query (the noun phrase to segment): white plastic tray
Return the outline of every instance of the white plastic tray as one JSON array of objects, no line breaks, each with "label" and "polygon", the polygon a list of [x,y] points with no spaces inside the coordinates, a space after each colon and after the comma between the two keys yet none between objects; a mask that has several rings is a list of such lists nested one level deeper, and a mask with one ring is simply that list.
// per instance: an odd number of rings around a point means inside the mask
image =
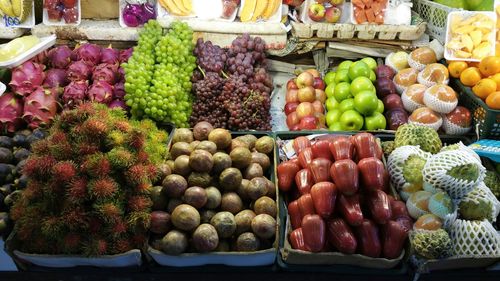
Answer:
[{"label": "white plastic tray", "polygon": [[82,13],[81,5],[81,1],[79,0],[77,0],[78,14],[78,19],[76,23],[72,24],[67,24],[62,18],[59,22],[51,21],[49,20],[47,11],[44,7],[43,12],[43,23],[48,26],[76,26],[80,25],[81,21],[81,11]]},{"label": "white plastic tray", "polygon": [[[480,59],[468,58],[459,58],[455,57],[451,51],[446,46],[451,39],[451,20],[454,15],[466,16],[468,17],[472,16],[476,14],[483,14],[493,19],[495,24],[497,20],[496,12],[489,12],[467,11],[455,11],[448,14],[447,21],[447,27],[445,43],[445,48],[444,57],[448,60],[452,61],[454,60],[465,61],[476,62],[480,62]],[[496,25],[494,25],[493,30],[490,35],[490,39],[489,40],[492,45],[489,56],[495,56],[496,34]]]},{"label": "white plastic tray", "polygon": [[7,26],[6,24],[3,16],[0,16],[0,26],[2,27],[21,28],[31,28],[35,26],[35,7],[34,3],[32,6],[32,10],[30,14],[24,21],[17,25]]},{"label": "white plastic tray", "polygon": [[162,19],[162,18],[183,19],[190,19],[195,18],[200,20],[209,21],[215,21],[232,22],[235,20],[237,13],[238,13],[241,6],[236,9],[230,18],[226,19],[219,16],[220,17],[209,18],[211,19],[205,18],[201,18],[196,15],[195,12],[203,1],[203,3],[209,2],[213,2],[217,4],[221,3],[221,0],[192,0],[193,9],[193,13],[191,15],[187,16],[180,16],[170,15],[166,9],[165,9],[158,1],[156,6],[157,10],[157,18]]},{"label": "white plastic tray", "polygon": [[[307,0],[302,4],[300,12],[300,20],[304,23],[329,23],[325,21],[319,22],[314,21],[309,17],[308,12],[310,5],[314,4],[316,0]],[[341,16],[338,22],[336,23],[349,23],[349,21],[351,17],[350,3],[344,1],[344,2],[340,7],[340,8],[342,12]],[[337,24],[335,23],[330,23],[333,24]]]},{"label": "white plastic tray", "polygon": [[[126,25],[123,19],[123,15],[122,11],[126,5],[127,4],[126,0],[119,0],[119,23],[121,27],[128,28],[137,28],[135,27],[130,27]],[[159,18],[158,7],[160,4],[156,0],[153,4],[155,7],[157,15],[157,18]],[[139,25],[138,27],[140,27]]]},{"label": "white plastic tray", "polygon": [[51,35],[49,36],[40,38],[40,42],[29,50],[22,54],[8,61],[4,62],[0,62],[0,68],[13,68],[18,66],[27,61],[41,52],[49,48],[55,44],[56,40],[56,35]]},{"label": "white plastic tray", "polygon": [[1,82],[0,83],[0,96],[4,95],[3,94],[6,90],[6,85]]},{"label": "white plastic tray", "polygon": [[[259,23],[277,23],[281,22],[283,6],[283,2],[281,1],[280,5],[275,14],[271,16],[268,20],[263,20],[261,19],[256,22]],[[244,7],[245,0],[241,0],[241,3],[240,8],[238,12],[238,16],[239,18],[243,5]]]}]

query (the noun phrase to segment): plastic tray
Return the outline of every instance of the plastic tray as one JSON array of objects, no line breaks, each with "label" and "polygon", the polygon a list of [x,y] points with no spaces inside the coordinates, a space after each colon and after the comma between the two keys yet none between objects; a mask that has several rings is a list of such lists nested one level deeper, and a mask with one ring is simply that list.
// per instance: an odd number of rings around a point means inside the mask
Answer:
[{"label": "plastic tray", "polygon": [[[123,19],[123,15],[122,11],[126,5],[127,4],[126,0],[119,0],[119,18],[118,16],[120,26],[126,28],[136,28],[134,27],[130,27],[126,25]],[[160,5],[157,0],[153,4],[155,7],[157,15],[157,19],[159,13],[158,8]]]},{"label": "plastic tray", "polygon": [[0,62],[0,68],[13,68],[18,66],[27,61],[38,54],[39,53],[51,47],[55,44],[56,40],[56,35],[48,35],[50,36],[40,38],[40,42],[28,51],[22,54],[17,57],[5,62]]},{"label": "plastic tray", "polygon": [[81,0],[77,0],[78,13],[78,17],[77,22],[72,24],[67,24],[62,18],[59,22],[51,21],[49,20],[47,11],[44,7],[43,12],[43,23],[48,26],[76,26],[80,25],[81,21],[81,11],[82,13],[81,4]]},{"label": "plastic tray", "polygon": [[426,32],[433,37],[438,40],[442,43],[444,43],[446,38],[446,32],[447,16],[449,12],[463,10],[461,9],[453,8],[428,0],[414,0],[414,9],[427,23],[427,28]]},{"label": "plastic tray", "polygon": [[471,148],[479,155],[483,157],[487,157],[495,162],[500,162],[500,140],[495,140],[483,139],[470,145]]},{"label": "plastic tray", "polygon": [[[17,28],[29,28],[29,29],[35,26],[36,22],[35,21],[35,4],[33,4],[31,13],[24,21],[17,25],[8,26],[8,27]],[[0,16],[0,26],[2,27],[6,27],[6,24],[3,16]]]},{"label": "plastic tray", "polygon": [[493,20],[494,26],[492,27],[492,31],[490,35],[489,41],[492,45],[489,55],[494,56],[495,55],[496,35],[496,12],[488,12],[466,11],[454,11],[449,13],[447,18],[445,47],[445,51],[444,56],[446,59],[451,61],[456,60],[461,61],[480,62],[480,59],[468,58],[458,58],[454,56],[447,46],[446,46],[451,39],[451,21],[454,16],[464,16],[468,18],[477,14],[481,14],[485,15],[489,17]]},{"label": "plastic tray", "polygon": [[195,11],[199,9],[200,2],[215,1],[213,2],[217,1],[217,3],[222,2],[218,0],[194,0],[192,1],[193,7],[193,12],[191,15],[185,16],[178,16],[170,15],[166,9],[158,2],[156,6],[157,12],[157,18],[178,19],[192,19],[196,18],[197,20],[204,21],[215,21],[232,22],[235,20],[240,7],[237,8],[233,13],[230,18],[226,19],[221,17],[209,19],[204,18],[200,18],[196,16]]},{"label": "plastic tray", "polygon": [[3,95],[3,94],[6,90],[6,85],[1,82],[0,83],[0,96]]},{"label": "plastic tray", "polygon": [[[283,8],[283,4],[281,0],[280,2],[281,2],[279,7],[274,15],[273,15],[267,20],[263,20],[261,19],[256,21],[256,23],[277,23],[281,22],[282,12]],[[241,3],[239,11],[238,12],[238,18],[240,14],[242,9],[240,8],[243,7],[244,6],[245,0],[241,0]]]},{"label": "plastic tray", "polygon": [[[318,22],[314,21],[309,17],[308,12],[310,5],[314,4],[316,0],[306,0],[302,5],[300,9],[300,11],[299,18],[300,16],[300,21],[304,23],[321,23],[332,24],[334,23],[329,23],[325,21],[321,22]],[[350,21],[351,13],[349,9],[350,9],[350,3],[346,2],[344,2],[341,6],[340,8],[342,12],[341,16],[338,22],[336,23],[347,23]]]}]

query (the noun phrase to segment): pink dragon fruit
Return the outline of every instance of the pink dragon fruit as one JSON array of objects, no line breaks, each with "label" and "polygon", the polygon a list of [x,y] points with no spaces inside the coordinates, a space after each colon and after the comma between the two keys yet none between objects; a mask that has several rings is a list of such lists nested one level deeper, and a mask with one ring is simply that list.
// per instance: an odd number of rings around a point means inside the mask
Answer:
[{"label": "pink dragon fruit", "polygon": [[7,92],[0,96],[0,127],[3,132],[7,131],[8,132],[14,132],[18,130],[21,126],[23,122],[22,116],[23,112],[23,106],[21,98],[17,98],[13,93]]},{"label": "pink dragon fruit", "polygon": [[101,52],[102,57],[101,58],[101,63],[111,64],[115,64],[119,63],[119,61],[120,51],[116,49],[111,48],[111,46],[107,48],[103,48]]},{"label": "pink dragon fruit", "polygon": [[74,81],[69,84],[69,85],[65,87],[64,92],[62,96],[62,100],[65,106],[65,108],[74,108],[74,107],[83,103],[86,97],[88,86],[88,81]]},{"label": "pink dragon fruit", "polygon": [[68,46],[64,45],[52,49],[50,50],[48,55],[50,60],[50,65],[55,68],[64,69],[68,67],[72,60],[71,58],[72,54],[72,51]]},{"label": "pink dragon fruit", "polygon": [[76,54],[77,60],[81,60],[90,65],[90,66],[94,66],[100,63],[101,61],[101,47],[97,45],[88,43],[84,44],[83,44],[74,50],[75,54]]},{"label": "pink dragon fruit", "polygon": [[27,122],[30,129],[35,129],[42,126],[47,126],[51,124],[56,114],[57,114],[58,106],[57,100],[58,96],[56,89],[45,89],[41,87],[37,87],[29,96],[25,97],[24,104],[24,115],[21,117]]},{"label": "pink dragon fruit", "polygon": [[12,78],[9,84],[13,91],[17,94],[24,96],[33,92],[35,88],[41,86],[45,78],[44,70],[44,66],[30,61],[27,61],[12,71]]},{"label": "pink dragon fruit", "polygon": [[68,69],[67,74],[67,79],[71,81],[77,81],[88,80],[92,72],[92,67],[88,65],[82,61],[78,61],[71,63]]},{"label": "pink dragon fruit", "polygon": [[118,68],[117,81],[121,81],[125,80],[125,72],[123,68],[121,67]]},{"label": "pink dragon fruit", "polygon": [[46,76],[43,85],[46,88],[54,88],[65,87],[68,83],[68,81],[66,77],[66,71],[63,69],[54,69],[56,68],[46,71],[45,76]]},{"label": "pink dragon fruit", "polygon": [[120,63],[122,63],[127,62],[130,57],[131,57],[133,52],[133,48],[127,48],[129,49],[122,50],[119,57]]},{"label": "pink dragon fruit", "polygon": [[122,80],[114,85],[113,98],[116,99],[123,100],[125,96],[124,82]]},{"label": "pink dragon fruit", "polygon": [[104,81],[96,81],[89,87],[88,91],[88,95],[90,100],[95,102],[107,104],[112,101],[113,93],[113,86],[112,86],[108,83]]},{"label": "pink dragon fruit", "polygon": [[127,108],[127,107],[124,101],[122,100],[121,100],[116,99],[112,101],[108,106],[110,108],[120,108],[124,110],[128,109]]},{"label": "pink dragon fruit", "polygon": [[31,59],[31,61],[38,64],[47,65],[49,61],[49,52],[48,50],[44,50],[37,55]]},{"label": "pink dragon fruit", "polygon": [[102,63],[102,64],[97,65],[94,70],[92,76],[93,81],[104,81],[111,85],[115,84],[117,79],[118,67],[117,65],[109,64]]}]

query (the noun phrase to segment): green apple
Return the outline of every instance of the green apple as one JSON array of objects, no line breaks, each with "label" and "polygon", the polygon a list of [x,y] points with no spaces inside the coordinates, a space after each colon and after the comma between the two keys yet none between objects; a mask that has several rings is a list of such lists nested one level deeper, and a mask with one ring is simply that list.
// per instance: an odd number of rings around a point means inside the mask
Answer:
[{"label": "green apple", "polygon": [[375,95],[376,93],[376,89],[372,82],[369,78],[365,77],[358,77],[352,81],[350,87],[350,91],[353,96],[355,96],[359,93],[363,91],[370,91],[374,92]]},{"label": "green apple", "polygon": [[353,61],[349,60],[347,60],[342,62],[338,65],[337,70],[337,71],[340,70],[344,70],[342,69],[348,70],[351,64],[353,64]]},{"label": "green apple", "polygon": [[342,124],[341,126],[340,122],[337,122],[333,123],[333,124],[329,126],[329,130],[332,131],[342,131]]},{"label": "green apple", "polygon": [[335,82],[335,80],[336,72],[332,71],[329,72],[325,75],[323,79],[327,86],[328,85],[329,85]]},{"label": "green apple", "polygon": [[350,92],[350,84],[346,82],[341,82],[335,86],[334,95],[335,99],[340,102],[351,97],[353,97],[352,96]]},{"label": "green apple", "polygon": [[385,108],[382,100],[378,99],[378,103],[377,107],[376,112],[383,113],[384,113],[384,110]]},{"label": "green apple", "polygon": [[376,111],[373,115],[365,117],[365,126],[367,130],[372,130],[385,129],[386,127],[386,120],[385,116],[381,113],[377,112]]},{"label": "green apple", "polygon": [[335,77],[335,81],[333,81],[337,84],[342,83],[340,82],[345,82],[349,83],[351,80],[349,78],[349,74],[348,76],[349,71],[346,69],[341,69],[343,70],[338,70]]},{"label": "green apple", "polygon": [[334,96],[335,89],[336,83],[334,82],[330,84],[325,88],[326,97],[327,96],[329,98]]},{"label": "green apple", "polygon": [[367,64],[371,70],[375,71],[375,70],[377,67],[377,61],[374,59],[370,57],[366,57],[366,58],[361,59],[361,61]]},{"label": "green apple", "polygon": [[354,106],[355,110],[362,114],[366,116],[372,115],[376,110],[378,107],[378,100],[376,95],[375,95],[370,91],[363,91],[354,97]]},{"label": "green apple", "polygon": [[350,65],[349,70],[348,76],[351,81],[358,77],[364,76],[365,77],[369,78],[370,73],[370,69],[371,70],[367,64],[361,61],[357,61]]},{"label": "green apple", "polygon": [[325,104],[327,111],[330,111],[334,109],[338,109],[340,107],[340,103],[333,97],[329,97],[325,102]]},{"label": "green apple", "polygon": [[345,112],[346,111],[355,109],[354,104],[354,99],[351,98],[343,100],[340,104],[339,107],[339,108],[341,112]]},{"label": "green apple", "polygon": [[356,131],[360,130],[363,126],[364,120],[362,116],[357,111],[353,110],[348,110],[342,114],[339,121],[343,130],[348,131]]},{"label": "green apple", "polygon": [[370,72],[369,78],[371,82],[372,81],[374,84],[376,80],[377,79],[376,74],[372,69]]},{"label": "green apple", "polygon": [[325,118],[326,118],[326,122],[327,126],[329,126],[339,121],[342,114],[343,113],[339,110],[341,109],[334,109],[328,111]]}]

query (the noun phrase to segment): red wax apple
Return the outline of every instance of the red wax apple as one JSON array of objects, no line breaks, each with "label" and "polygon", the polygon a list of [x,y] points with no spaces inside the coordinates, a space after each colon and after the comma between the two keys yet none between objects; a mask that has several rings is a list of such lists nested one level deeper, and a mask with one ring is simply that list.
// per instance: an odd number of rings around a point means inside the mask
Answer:
[{"label": "red wax apple", "polygon": [[388,259],[394,259],[400,256],[402,252],[407,236],[408,238],[408,233],[398,222],[390,221],[382,227],[383,247],[383,256]]},{"label": "red wax apple", "polygon": [[370,257],[376,258],[380,257],[382,250],[378,227],[372,221],[365,219],[361,224],[355,228],[355,231],[361,254]]},{"label": "red wax apple", "polygon": [[333,213],[335,205],[337,195],[337,191],[336,187],[333,183],[329,182],[319,182],[312,186],[310,193],[313,200],[314,205],[316,213],[325,219],[329,218],[332,213]]},{"label": "red wax apple", "polygon": [[359,172],[356,163],[349,159],[345,159],[343,160],[339,160],[334,162],[330,169],[330,174],[340,193],[349,196],[354,194],[358,191],[359,187]]},{"label": "red wax apple", "polygon": [[294,200],[288,204],[288,215],[289,213],[292,228],[295,229],[300,228],[302,220],[302,215],[301,215],[298,203],[298,200]]},{"label": "red wax apple", "polygon": [[342,215],[345,220],[349,225],[354,226],[360,225],[362,223],[364,218],[361,208],[359,197],[357,194],[350,196],[346,196],[342,194],[338,194],[339,200],[337,208]]},{"label": "red wax apple", "polygon": [[307,215],[315,214],[314,204],[312,198],[313,197],[309,194],[304,194],[306,195],[302,195],[297,201],[298,201],[298,205],[301,216],[303,217]]},{"label": "red wax apple", "polygon": [[305,251],[309,251],[306,246],[304,241],[304,237],[302,228],[297,228],[290,233],[290,237],[289,237],[292,248],[295,249]]},{"label": "red wax apple", "polygon": [[281,163],[277,166],[278,184],[279,189],[286,192],[286,191],[290,190],[291,187],[294,181],[295,176],[296,174],[300,169],[300,167],[294,163],[289,161]]},{"label": "red wax apple", "polygon": [[313,159],[309,165],[309,169],[311,170],[315,183],[327,181],[331,181],[330,173],[331,161],[325,158],[315,158],[317,159]]},{"label": "red wax apple", "polygon": [[375,137],[369,133],[359,133],[351,137],[351,141],[352,141],[355,147],[357,155],[358,160],[371,157],[375,157],[381,160],[383,154],[382,150],[380,146],[377,142]]},{"label": "red wax apple", "polygon": [[302,229],[305,245],[307,249],[312,252],[320,252],[324,247],[325,242],[326,238],[326,228],[325,223],[322,218],[318,215],[307,215],[303,217],[302,224]]},{"label": "red wax apple", "polygon": [[354,145],[351,141],[349,137],[344,136],[340,136],[333,139],[329,146],[330,151],[333,156],[334,160],[337,161],[345,159],[353,159],[355,150]]},{"label": "red wax apple", "polygon": [[308,168],[310,164],[314,158],[312,150],[312,147],[305,147],[298,155],[298,157],[300,165],[303,168]]},{"label": "red wax apple", "polygon": [[401,201],[395,200],[390,203],[391,205],[392,215],[391,219],[396,219],[400,217],[410,217],[405,203]]},{"label": "red wax apple", "polygon": [[390,201],[388,195],[384,191],[380,190],[376,190],[368,193],[367,204],[371,214],[372,219],[378,224],[384,224],[388,222],[392,217],[392,211]]},{"label": "red wax apple", "polygon": [[303,136],[298,136],[300,137],[295,138],[292,145],[297,155],[298,154],[305,148],[310,147],[311,147],[311,143],[309,139],[307,137]]},{"label": "red wax apple", "polygon": [[369,191],[381,190],[385,190],[387,186],[388,182],[388,173],[384,166],[383,162],[377,158],[373,157],[365,158],[359,161],[358,168],[360,172],[363,185],[364,188]]},{"label": "red wax apple", "polygon": [[311,150],[312,149],[313,158],[323,158],[331,160],[333,160],[332,154],[330,152],[329,148],[330,142],[327,140],[319,140],[312,144]]},{"label": "red wax apple", "polygon": [[305,168],[306,169],[303,169],[298,172],[297,173],[295,177],[295,183],[299,192],[302,195],[311,193],[310,192],[311,188],[314,184],[314,180],[312,174],[312,173],[309,169]]},{"label": "red wax apple", "polygon": [[333,246],[340,252],[346,254],[354,254],[357,248],[357,242],[355,237],[352,231],[345,221],[341,218],[332,218],[327,223],[327,232],[328,240],[332,246]]}]

